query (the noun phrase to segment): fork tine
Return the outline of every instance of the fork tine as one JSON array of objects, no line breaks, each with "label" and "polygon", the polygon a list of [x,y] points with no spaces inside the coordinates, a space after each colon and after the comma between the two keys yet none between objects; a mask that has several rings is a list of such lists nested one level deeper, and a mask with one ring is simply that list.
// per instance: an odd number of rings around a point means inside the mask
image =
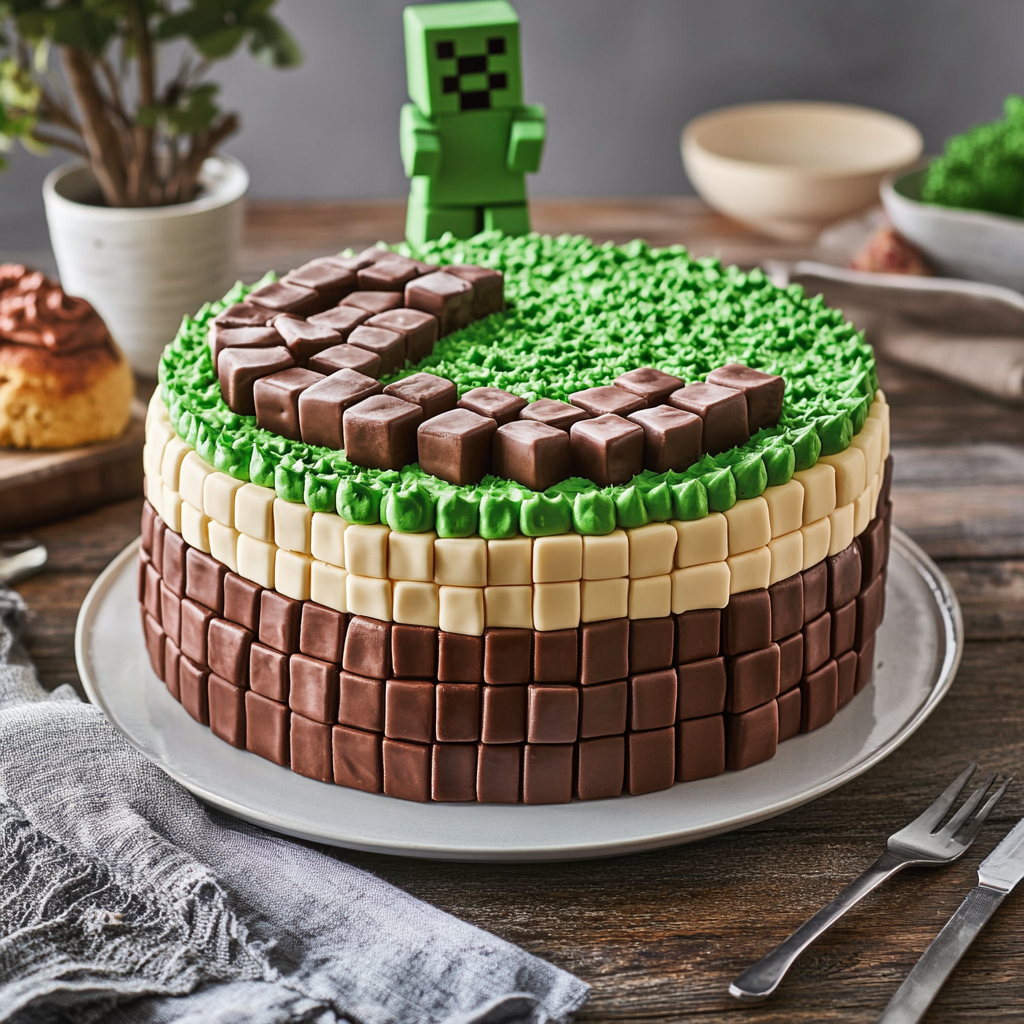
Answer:
[{"label": "fork tine", "polygon": [[1013,776],[1009,776],[1002,783],[1000,787],[994,791],[986,802],[973,818],[962,827],[959,835],[954,837],[970,845],[1000,800],[1013,780]]},{"label": "fork tine", "polygon": [[978,765],[971,762],[946,789],[909,827],[924,827],[928,832],[932,832],[944,817],[976,770]]},{"label": "fork tine", "polygon": [[940,831],[945,835],[952,836],[956,834],[961,827],[974,813],[997,778],[997,774],[993,773],[981,783],[950,820]]}]

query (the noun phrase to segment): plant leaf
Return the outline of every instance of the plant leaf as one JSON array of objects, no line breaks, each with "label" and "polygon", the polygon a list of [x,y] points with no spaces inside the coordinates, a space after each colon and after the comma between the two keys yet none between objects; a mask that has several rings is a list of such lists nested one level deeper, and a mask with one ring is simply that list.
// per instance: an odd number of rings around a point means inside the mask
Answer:
[{"label": "plant leaf", "polygon": [[223,59],[230,55],[242,41],[244,36],[244,30],[240,25],[228,28],[223,28],[207,34],[195,37],[193,41],[195,45],[203,55],[211,59]]},{"label": "plant leaf", "polygon": [[269,66],[277,68],[298,67],[302,62],[302,52],[293,36],[288,32],[278,20],[267,14],[261,14],[244,20],[250,31],[249,50],[254,57]]}]

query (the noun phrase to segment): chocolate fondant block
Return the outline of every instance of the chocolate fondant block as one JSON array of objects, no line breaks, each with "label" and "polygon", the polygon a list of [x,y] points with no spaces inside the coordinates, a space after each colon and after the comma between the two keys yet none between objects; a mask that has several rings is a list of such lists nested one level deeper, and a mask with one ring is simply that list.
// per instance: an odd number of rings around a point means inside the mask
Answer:
[{"label": "chocolate fondant block", "polygon": [[583,739],[624,734],[626,729],[629,706],[629,689],[626,679],[613,682],[580,688],[580,716],[579,735]]},{"label": "chocolate fondant block", "polygon": [[404,303],[401,293],[386,291],[373,291],[359,290],[350,294],[343,299],[341,305],[357,308],[371,316],[401,307]]},{"label": "chocolate fondant block", "polygon": [[151,616],[144,612],[142,617],[146,647],[152,669],[159,678],[164,676],[165,636],[158,622]]},{"label": "chocolate fondant block", "polygon": [[829,659],[831,647],[831,614],[826,611],[810,622],[806,624],[803,631],[804,639],[804,673],[807,674],[815,671]]},{"label": "chocolate fondant block", "polygon": [[[506,686],[483,686],[482,691],[481,732],[480,739],[487,744],[499,744],[522,743],[526,737],[526,686]],[[438,684],[440,686],[457,684]]]},{"label": "chocolate fondant block", "polygon": [[591,417],[601,417],[607,415],[614,415],[624,417],[647,406],[646,400],[641,396],[613,386],[599,386],[568,394],[569,402],[581,409]]},{"label": "chocolate fondant block", "polygon": [[389,679],[386,684],[385,699],[385,723],[384,732],[387,737],[425,743],[432,742],[434,730],[435,683],[427,681]]},{"label": "chocolate fondant block", "polygon": [[672,668],[630,676],[629,681],[630,704],[629,719],[629,728],[633,731],[642,731],[663,728],[676,722],[678,684],[676,672]]},{"label": "chocolate fondant block", "polygon": [[478,483],[489,470],[491,462],[491,448],[496,426],[494,420],[463,408],[458,408],[426,420],[419,424],[415,439],[418,450],[418,459],[422,470],[450,483],[462,485]]},{"label": "chocolate fondant block", "polygon": [[473,265],[452,265],[445,267],[445,272],[456,276],[470,283],[473,288],[473,298],[471,310],[472,320],[477,320],[502,310],[504,303],[504,279],[501,273],[492,269]]},{"label": "chocolate fondant block", "polygon": [[208,555],[194,548],[189,548],[186,554],[186,582],[185,595],[219,614],[223,614],[224,600],[224,582],[227,572],[227,568]]},{"label": "chocolate fondant block", "polygon": [[289,665],[290,684],[289,703],[291,710],[308,718],[323,723],[335,723],[339,701],[339,681],[337,669],[333,664],[301,654],[290,656]]},{"label": "chocolate fondant block", "polygon": [[208,660],[211,671],[237,687],[245,686],[248,680],[250,653],[253,635],[248,629],[223,619],[215,618],[209,623],[208,642]]},{"label": "chocolate fondant block", "polygon": [[711,658],[719,655],[721,640],[721,613],[719,609],[701,609],[685,612],[676,617],[676,659],[679,664]]},{"label": "chocolate fondant block", "polygon": [[383,774],[381,737],[377,734],[339,725],[332,728],[333,773],[336,784],[369,792],[381,792],[383,787]]},{"label": "chocolate fondant block", "polygon": [[327,305],[314,289],[296,283],[277,281],[263,285],[249,293],[246,301],[279,312],[288,312],[303,316],[317,313]]},{"label": "chocolate fondant block", "polygon": [[295,367],[294,359],[285,347],[281,347],[253,349],[232,348],[222,351],[218,360],[217,370],[221,393],[226,403],[232,411],[240,415],[255,415],[254,385],[259,379]]},{"label": "chocolate fondant block", "polygon": [[800,686],[802,697],[801,732],[809,732],[826,724],[834,718],[837,709],[838,689],[838,669],[835,661],[829,660],[815,671],[805,675]]},{"label": "chocolate fondant block", "polygon": [[405,308],[397,308],[371,317],[367,322],[368,327],[382,328],[403,335],[406,359],[414,365],[430,355],[438,338],[439,325],[436,317],[423,311]]},{"label": "chocolate fondant block", "polygon": [[332,741],[332,726],[318,720],[310,719],[293,712],[290,717],[290,764],[293,772],[321,782],[332,782],[334,777]]},{"label": "chocolate fondant block", "polygon": [[523,747],[516,745],[496,746],[480,743],[477,749],[477,801],[483,803],[516,803],[519,799],[521,787],[522,763]]},{"label": "chocolate fondant block", "polygon": [[385,686],[384,680],[371,678],[344,671],[339,675],[339,691],[338,722],[343,725],[373,732],[382,732],[384,728]]},{"label": "chocolate fondant block", "polygon": [[244,301],[229,306],[214,318],[214,323],[225,328],[260,327],[264,326],[276,315],[275,311],[251,301]]},{"label": "chocolate fondant block", "polygon": [[266,698],[250,690],[245,695],[246,733],[246,749],[266,759],[283,766],[289,764],[289,709],[284,705]]},{"label": "chocolate fondant block", "polygon": [[762,428],[775,426],[781,414],[785,385],[782,377],[737,364],[729,364],[709,372],[706,378],[708,382],[741,391],[746,399],[749,431],[752,435]]},{"label": "chocolate fondant block", "polygon": [[385,794],[402,799],[424,802],[430,800],[431,782],[431,745],[408,742],[385,738],[382,745],[383,763],[383,787]]},{"label": "chocolate fondant block", "polygon": [[297,652],[298,648],[302,602],[287,597],[274,591],[264,590],[261,594],[260,619],[258,635],[260,643],[289,655]]},{"label": "chocolate fondant block", "polygon": [[827,607],[830,611],[840,607],[855,599],[861,587],[862,568],[858,544],[852,544],[843,550],[825,559],[828,581]]},{"label": "chocolate fondant block", "polygon": [[598,415],[594,418],[575,423],[570,430],[572,469],[573,475],[585,477],[601,487],[625,483],[643,470],[644,432],[640,426],[617,415]]},{"label": "chocolate fondant block", "polygon": [[437,628],[400,624],[393,624],[391,628],[391,646],[392,672],[396,678],[433,679],[436,674],[436,656],[438,640],[438,632]]},{"label": "chocolate fondant block", "polygon": [[185,592],[186,552],[188,547],[181,535],[173,531],[167,530],[164,536],[162,572],[162,581],[177,597],[183,597]]},{"label": "chocolate fondant block", "polygon": [[258,427],[297,441],[302,439],[299,418],[299,398],[303,391],[312,385],[325,379],[321,374],[298,366],[258,379],[254,385],[254,395],[255,413]]},{"label": "chocolate fondant block", "polygon": [[677,698],[677,715],[680,720],[699,718],[721,714],[725,707],[727,691],[727,675],[724,657],[715,657],[699,661],[691,662],[678,666],[676,673],[678,685]]},{"label": "chocolate fondant block", "polygon": [[476,797],[477,747],[476,743],[466,744],[435,744],[432,751],[431,797],[435,801],[474,801]]},{"label": "chocolate fondant block", "polygon": [[625,761],[625,738],[617,735],[580,741],[578,748],[575,791],[578,798],[582,800],[600,799],[619,796],[623,788]]},{"label": "chocolate fondant block", "polygon": [[876,517],[856,540],[860,552],[862,569],[861,584],[862,590],[884,570],[887,561],[888,549],[885,538],[884,522]]},{"label": "chocolate fondant block", "polygon": [[273,326],[249,327],[222,327],[215,322],[211,327],[208,335],[214,367],[218,368],[220,355],[225,348],[262,349],[285,346],[285,340]]},{"label": "chocolate fondant block", "polygon": [[[168,690],[174,699],[180,701],[180,684],[179,679],[180,657],[180,650],[169,637],[165,636],[162,667],[162,676]],[[158,639],[158,635],[154,633],[154,639]],[[147,646],[149,634],[147,630]]]},{"label": "chocolate fondant block", "polygon": [[152,549],[153,529],[157,517],[154,509],[148,500],[143,502],[143,507],[141,521],[141,549],[147,556],[151,556]]},{"label": "chocolate fondant block", "polygon": [[203,725],[209,725],[208,683],[209,671],[182,653],[179,662],[179,698],[182,705],[191,717]]},{"label": "chocolate fondant block", "polygon": [[389,254],[365,268],[358,271],[358,285],[361,290],[403,292],[406,284],[420,274],[417,261],[395,254]]},{"label": "chocolate fondant block", "polygon": [[773,643],[769,647],[727,659],[728,685],[726,710],[731,713],[745,712],[776,697],[780,691],[780,647]]},{"label": "chocolate fondant block", "polygon": [[229,571],[224,578],[224,604],[223,613],[225,618],[244,627],[254,634],[258,632],[259,614],[262,587]]},{"label": "chocolate fondant block", "polygon": [[533,661],[532,680],[538,682],[571,682],[576,680],[579,660],[579,637],[575,628],[551,631],[533,631]]},{"label": "chocolate fondant block", "polygon": [[182,652],[205,668],[207,666],[209,625],[215,614],[211,610],[189,599],[184,599],[181,603],[181,632],[179,646]]},{"label": "chocolate fondant block", "polygon": [[853,650],[848,650],[836,658],[837,670],[837,711],[847,705],[852,699],[856,691],[857,661],[857,653]]},{"label": "chocolate fondant block", "polygon": [[519,413],[520,419],[539,422],[567,432],[573,424],[589,417],[583,409],[560,401],[549,399],[540,399],[525,406]]},{"label": "chocolate fondant block", "polygon": [[799,734],[802,714],[801,706],[802,700],[800,687],[795,687],[781,694],[777,699],[779,726],[779,734],[778,743],[790,739]]},{"label": "chocolate fondant block", "polygon": [[580,628],[580,683],[585,686],[625,678],[628,674],[628,654],[629,620],[622,618],[584,624]]},{"label": "chocolate fondant block", "polygon": [[776,753],[779,733],[778,706],[774,699],[767,703],[739,714],[726,715],[726,766],[731,770],[740,770],[771,759]]},{"label": "chocolate fondant block", "polygon": [[778,582],[768,588],[771,614],[771,639],[775,642],[800,630],[804,623],[803,578],[799,573],[793,576]]},{"label": "chocolate fondant block", "polygon": [[284,704],[288,702],[289,689],[288,656],[280,652],[253,642],[250,647],[249,674],[249,687],[255,692],[271,700]]},{"label": "chocolate fondant block", "polygon": [[699,416],[703,420],[702,441],[702,451],[715,454],[746,443],[750,436],[747,418],[747,405],[743,392],[711,383],[692,383],[672,393],[668,400],[671,405]]},{"label": "chocolate fondant block", "polygon": [[573,762],[574,746],[570,744],[527,744],[524,749],[523,760],[523,803],[532,805],[566,803],[571,801],[573,787]]},{"label": "chocolate fondant block", "polygon": [[340,305],[308,318],[310,323],[325,327],[334,331],[339,334],[343,341],[347,341],[348,337],[355,328],[369,319],[372,314],[355,306],[349,305]]},{"label": "chocolate fondant block", "polygon": [[472,317],[474,289],[470,282],[444,271],[437,271],[412,280],[406,285],[404,293],[404,306],[430,313],[439,320],[439,330],[441,337],[467,325]]},{"label": "chocolate fondant block", "polygon": [[162,583],[160,576],[151,565],[145,565],[143,588],[143,607],[159,624],[161,620],[160,595]]},{"label": "chocolate fondant block", "polygon": [[347,369],[376,380],[381,374],[381,359],[377,354],[356,345],[339,344],[326,349],[311,357],[308,368],[314,371],[328,376]]},{"label": "chocolate fondant block", "polygon": [[491,628],[484,631],[484,649],[483,672],[484,682],[493,685],[522,684],[529,681],[531,668],[531,651],[532,631],[524,628]]},{"label": "chocolate fondant block", "polygon": [[342,419],[347,457],[355,464],[373,468],[397,470],[416,461],[416,431],[423,417],[422,408],[387,395],[376,395],[347,408]]},{"label": "chocolate fondant block", "polygon": [[499,426],[493,437],[493,462],[495,475],[515,481],[532,490],[542,492],[569,477],[571,470],[571,450],[569,433],[563,430],[530,420],[518,420]]},{"label": "chocolate fondant block", "polygon": [[304,443],[337,449],[344,448],[343,419],[345,410],[362,401],[381,392],[382,388],[379,382],[370,376],[346,367],[312,383],[298,397],[298,424]]},{"label": "chocolate fondant block", "polygon": [[435,729],[436,739],[441,743],[474,743],[480,739],[481,705],[481,688],[478,684],[456,683],[438,683],[435,688]]},{"label": "chocolate fondant block", "polygon": [[341,663],[347,619],[347,615],[311,601],[302,602],[299,641],[299,649],[301,653],[310,657],[337,664]]},{"label": "chocolate fondant block", "polygon": [[803,584],[804,618],[805,624],[818,617],[827,609],[827,568],[824,562],[820,563],[802,573]]},{"label": "chocolate fondant block", "polygon": [[362,616],[353,616],[349,622],[344,645],[342,664],[345,671],[378,679],[385,679],[390,673],[390,627],[388,623]]},{"label": "chocolate fondant block", "polygon": [[675,763],[676,736],[674,727],[670,727],[642,732],[631,732],[626,739],[626,788],[631,795],[639,795],[669,788],[674,784],[676,772]]},{"label": "chocolate fondant block", "polygon": [[676,779],[683,782],[716,776],[725,771],[726,754],[724,716],[714,715],[709,717],[680,721],[676,727],[677,736],[676,757]]},{"label": "chocolate fondant block", "polygon": [[384,389],[384,393],[419,406],[423,411],[425,420],[453,410],[457,400],[457,389],[454,383],[442,377],[423,372],[417,373],[390,384]]},{"label": "chocolate fondant block", "polygon": [[670,668],[674,665],[676,621],[672,616],[663,618],[637,619],[631,623],[629,642],[629,668],[631,673],[636,674]]},{"label": "chocolate fondant block", "polygon": [[282,314],[274,319],[273,326],[280,334],[298,367],[307,367],[310,358],[327,349],[342,343],[343,339],[340,334],[324,324],[311,322],[291,314]]},{"label": "chocolate fondant block", "polygon": [[891,490],[893,477],[893,457],[891,454],[885,458],[883,465],[883,471],[882,480],[876,505],[876,516],[883,516],[890,501]]},{"label": "chocolate fondant block", "polygon": [[483,636],[474,636],[441,631],[438,636],[438,662],[437,679],[442,682],[483,682],[484,640]]},{"label": "chocolate fondant block", "polygon": [[491,418],[499,427],[517,419],[527,404],[526,400],[496,387],[478,387],[465,393],[458,402],[458,406],[482,416]]},{"label": "chocolate fondant block", "polygon": [[365,324],[353,329],[347,343],[368,350],[380,358],[380,374],[385,375],[402,368],[406,360],[406,340],[404,335],[399,332],[380,327],[373,327]]},{"label": "chocolate fondant block", "polygon": [[163,573],[163,554],[164,542],[167,529],[165,524],[162,519],[158,518],[154,523],[153,542],[151,557],[151,563],[158,572]]},{"label": "chocolate fondant block", "polygon": [[778,645],[780,653],[780,693],[783,693],[798,685],[803,674],[804,658],[804,638],[802,632],[797,632],[778,641]]},{"label": "chocolate fondant block", "polygon": [[672,393],[686,385],[684,380],[651,367],[640,367],[615,378],[612,384],[642,398],[648,407],[654,407],[663,404]]},{"label": "chocolate fondant block", "polygon": [[855,693],[859,693],[871,680],[875,666],[875,656],[876,636],[873,634],[864,641],[863,646],[858,647],[856,651],[858,658],[855,682]]},{"label": "chocolate fondant block", "polygon": [[659,474],[670,470],[684,471],[700,459],[703,427],[701,419],[692,413],[666,405],[660,405],[629,414],[628,419],[640,425],[644,432],[644,464],[646,469]]},{"label": "chocolate fondant block", "polygon": [[579,707],[579,691],[577,687],[565,685],[530,684],[527,694],[527,743],[535,744],[575,743],[578,733]]},{"label": "chocolate fondant block", "polygon": [[286,283],[294,284],[313,289],[320,298],[321,308],[334,305],[357,287],[355,272],[343,266],[330,258],[319,258],[310,261],[284,275],[282,280]]},{"label": "chocolate fondant block", "polygon": [[882,621],[884,610],[885,583],[886,577],[884,573],[878,576],[856,599],[857,617],[855,639],[855,645],[858,650],[863,648],[869,637],[874,635]]},{"label": "chocolate fondant block", "polygon": [[771,643],[771,599],[767,590],[753,590],[732,595],[727,606],[722,611],[722,653],[731,656],[765,648]]},{"label": "chocolate fondant block", "polygon": [[831,611],[831,656],[834,660],[854,647],[857,617],[856,608],[856,600],[852,600],[846,604]]}]

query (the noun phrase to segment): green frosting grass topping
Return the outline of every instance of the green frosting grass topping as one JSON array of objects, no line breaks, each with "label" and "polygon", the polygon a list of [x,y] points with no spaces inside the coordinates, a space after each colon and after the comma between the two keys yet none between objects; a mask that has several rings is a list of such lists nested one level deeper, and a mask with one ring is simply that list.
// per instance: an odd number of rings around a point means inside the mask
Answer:
[{"label": "green frosting grass topping", "polygon": [[435,530],[442,537],[480,535],[489,539],[566,533],[598,534],[670,519],[698,519],[789,480],[793,473],[846,448],[863,425],[877,385],[873,352],[855,328],[819,297],[808,298],[800,287],[777,288],[760,270],[745,272],[710,258],[693,259],[681,246],[653,250],[641,241],[620,247],[575,236],[507,236],[487,232],[467,241],[445,237],[414,251],[403,245],[399,250],[437,264],[472,263],[503,271],[507,309],[440,340],[429,358],[385,379],[385,383],[424,369],[455,381],[461,393],[481,385],[498,386],[531,401],[544,397],[565,399],[570,392],[610,383],[617,375],[640,366],[653,366],[692,382],[725,363],[736,362],[784,376],[787,386],[780,423],[727,453],[704,457],[684,473],[641,473],[626,485],[600,489],[588,480],[573,477],[540,494],[511,481],[488,476],[478,486],[457,487],[424,473],[416,463],[399,472],[371,470],[349,463],[344,453],[291,441],[256,427],[255,418],[235,415],[222,400],[207,341],[208,322],[220,311],[252,290],[238,283],[226,297],[187,319],[161,359],[160,382],[174,428],[208,463],[229,475],[275,489],[279,497],[359,523],[385,523],[402,533]]}]

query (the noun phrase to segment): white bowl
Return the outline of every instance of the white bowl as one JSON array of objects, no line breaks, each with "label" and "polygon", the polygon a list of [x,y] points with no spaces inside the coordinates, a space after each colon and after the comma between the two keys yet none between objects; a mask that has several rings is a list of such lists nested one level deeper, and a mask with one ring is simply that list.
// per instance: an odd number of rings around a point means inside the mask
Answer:
[{"label": "white bowl", "polygon": [[1024,291],[1024,219],[974,210],[962,210],[925,203],[920,198],[920,189],[925,170],[918,170],[902,176],[886,178],[881,187],[882,203],[895,229],[922,252],[943,276],[980,281]]},{"label": "white bowl", "polygon": [[812,239],[827,225],[868,208],[876,202],[881,178],[914,162],[922,152],[922,136],[911,124],[890,114],[857,106],[815,102],[772,102],[731,107],[707,113],[690,122],[682,134],[681,147],[684,166],[697,192],[714,208],[766,234],[788,240]]}]

